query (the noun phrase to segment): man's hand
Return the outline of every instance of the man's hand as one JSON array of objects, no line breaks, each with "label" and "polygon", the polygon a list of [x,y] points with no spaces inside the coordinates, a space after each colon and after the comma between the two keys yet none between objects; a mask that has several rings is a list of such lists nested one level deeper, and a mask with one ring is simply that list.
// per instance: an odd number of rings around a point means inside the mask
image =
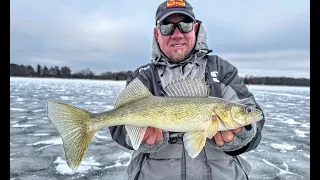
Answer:
[{"label": "man's hand", "polygon": [[225,142],[231,142],[234,138],[234,134],[240,133],[242,129],[242,127],[232,130],[222,131],[217,132],[215,136],[214,137],[215,141],[218,146],[222,146]]},{"label": "man's hand", "polygon": [[156,142],[161,142],[163,139],[162,129],[150,127],[148,127],[144,136],[143,140],[147,145],[151,146]]}]

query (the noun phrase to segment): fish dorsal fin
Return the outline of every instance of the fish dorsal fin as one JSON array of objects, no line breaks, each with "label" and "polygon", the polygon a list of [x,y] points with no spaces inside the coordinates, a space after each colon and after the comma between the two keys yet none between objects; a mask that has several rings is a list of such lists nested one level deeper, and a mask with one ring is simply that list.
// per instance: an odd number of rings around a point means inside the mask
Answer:
[{"label": "fish dorsal fin", "polygon": [[136,150],[138,149],[142,141],[146,131],[147,127],[143,127],[135,126],[126,125],[125,128],[128,134],[133,148]]},{"label": "fish dorsal fin", "polygon": [[208,97],[209,93],[209,90],[204,80],[196,78],[185,78],[181,79],[175,80],[174,81],[170,83],[165,87],[164,86],[164,90],[168,97],[169,96],[187,96],[192,97],[190,96],[204,97]]},{"label": "fish dorsal fin", "polygon": [[152,95],[148,88],[137,78],[135,78],[135,79],[128,84],[128,85],[121,93],[118,97],[115,104],[115,108],[117,108],[126,104],[128,104],[134,101],[148,97],[152,96]]}]

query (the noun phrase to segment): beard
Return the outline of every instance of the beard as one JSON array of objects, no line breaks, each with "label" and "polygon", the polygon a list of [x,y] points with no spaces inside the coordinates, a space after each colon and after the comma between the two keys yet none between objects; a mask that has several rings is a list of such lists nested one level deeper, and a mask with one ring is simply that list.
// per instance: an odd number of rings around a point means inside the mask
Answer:
[{"label": "beard", "polygon": [[179,62],[183,61],[188,54],[187,52],[183,51],[179,51],[175,53],[174,53],[169,56],[170,60],[174,62]]}]

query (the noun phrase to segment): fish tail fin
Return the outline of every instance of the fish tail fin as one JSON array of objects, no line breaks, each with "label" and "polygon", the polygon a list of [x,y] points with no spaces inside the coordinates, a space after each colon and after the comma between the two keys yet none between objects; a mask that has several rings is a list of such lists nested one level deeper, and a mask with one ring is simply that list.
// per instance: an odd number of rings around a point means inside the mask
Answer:
[{"label": "fish tail fin", "polygon": [[49,119],[58,131],[62,139],[65,155],[66,160],[69,167],[75,172],[79,166],[96,131],[92,128],[91,124],[92,120],[92,116],[93,114],[85,110],[77,108],[73,106],[59,102],[51,101],[47,101],[47,113]]}]

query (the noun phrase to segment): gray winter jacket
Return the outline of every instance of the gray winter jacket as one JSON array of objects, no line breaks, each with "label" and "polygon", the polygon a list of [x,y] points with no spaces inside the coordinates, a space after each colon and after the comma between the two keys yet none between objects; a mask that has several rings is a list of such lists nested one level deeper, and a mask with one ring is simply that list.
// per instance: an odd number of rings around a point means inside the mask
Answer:
[{"label": "gray winter jacket", "polygon": [[[150,146],[142,142],[138,150],[134,152],[127,170],[128,175],[128,179],[141,180],[147,179],[154,180],[159,179],[182,180],[186,179],[225,180],[238,180],[249,179],[248,176],[251,170],[250,164],[239,155],[254,149],[259,145],[261,138],[261,132],[264,126],[265,118],[263,120],[245,127],[240,133],[235,135],[233,141],[226,143],[221,147],[216,145],[214,139],[207,141],[204,148],[197,157],[193,159],[189,157],[183,146],[182,133],[164,132],[164,137],[162,142]],[[207,38],[203,23],[199,21],[200,25],[197,34],[197,39],[195,47],[190,56],[180,63],[173,63],[161,52],[154,36],[153,43],[152,62],[138,68],[128,80],[127,84],[131,82],[134,78],[139,78],[144,85],[149,88],[152,94],[156,96],[164,96],[163,88],[173,80],[186,77],[199,77],[204,79],[210,88],[210,96],[215,97],[220,97],[252,106],[261,109],[250,92],[240,79],[237,72],[237,68],[225,60],[215,55],[209,55],[210,51],[207,45]],[[131,143],[123,126],[108,127],[113,140],[119,144],[133,151]]]}]

